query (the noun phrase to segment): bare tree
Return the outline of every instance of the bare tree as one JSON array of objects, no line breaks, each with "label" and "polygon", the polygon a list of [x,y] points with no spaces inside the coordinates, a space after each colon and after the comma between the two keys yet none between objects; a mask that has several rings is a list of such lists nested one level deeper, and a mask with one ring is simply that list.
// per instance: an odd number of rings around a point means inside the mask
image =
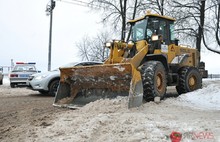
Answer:
[{"label": "bare tree", "polygon": [[151,10],[156,13],[162,15],[170,15],[171,7],[169,5],[169,1],[171,0],[142,0],[141,3],[142,7],[141,5],[140,10],[144,11],[149,10]]},{"label": "bare tree", "polygon": [[[199,50],[197,51],[201,51],[202,44],[210,50],[217,53],[214,49],[208,47],[210,46],[207,44],[207,40],[205,39],[205,35],[210,29],[211,28],[208,16],[206,15],[207,11],[213,11],[211,10],[215,7],[214,6],[211,2],[211,0],[196,0],[190,1],[192,0],[185,1],[181,1],[173,0],[172,2],[172,6],[176,8],[173,13],[176,13],[177,21],[177,30],[176,28],[177,33],[178,33],[184,37],[187,38],[192,41],[195,41],[196,47]],[[218,28],[214,28],[215,30]]]},{"label": "bare tree", "polygon": [[[132,1],[126,0],[91,0],[91,5],[98,5],[103,10],[103,20],[101,20],[105,23],[110,23],[115,27],[113,28],[121,31],[121,40],[125,40],[125,36],[126,22],[129,19],[133,19],[143,11],[149,9],[161,15],[166,15],[174,17],[177,19],[176,23],[176,27],[177,27],[176,31],[182,40],[186,41],[188,39],[193,45],[194,43],[199,52],[200,51],[203,43],[208,49],[210,49],[204,34],[205,32],[210,30],[211,26],[205,21],[208,21],[206,14],[208,10],[215,8],[216,17],[214,21],[216,23],[215,27],[212,26],[215,33],[215,37],[219,46],[220,41],[219,32],[219,0],[187,0],[183,1],[175,0],[136,0]],[[126,41],[128,41],[131,33],[131,29],[130,28]],[[213,3],[218,3],[214,5],[209,2],[214,1]],[[218,8],[215,7],[218,6]]]},{"label": "bare tree", "polygon": [[109,54],[109,50],[105,48],[104,49],[104,45],[109,39],[109,33],[107,32],[102,32],[95,37],[89,38],[88,36],[84,36],[81,41],[76,43],[76,46],[79,50],[79,56],[82,60],[91,61],[105,61]]},{"label": "bare tree", "polygon": [[89,56],[90,50],[91,40],[88,36],[84,36],[81,41],[76,43],[76,47],[79,49],[78,54],[80,58],[81,56],[81,60],[83,60],[90,61],[90,57]]},{"label": "bare tree", "polygon": [[[216,53],[220,54],[220,28],[219,30],[220,22],[220,0],[212,0],[212,2],[210,8],[211,9],[208,9],[211,14],[210,18],[206,21],[208,21],[207,27],[209,27],[204,30],[203,38],[203,42],[206,48],[211,51]],[[215,39],[214,41],[210,41],[210,39]],[[217,48],[214,47],[218,46],[217,47]]]},{"label": "bare tree", "polygon": [[216,17],[216,22],[217,20],[216,25],[216,32],[215,33],[217,42],[220,47],[220,0],[217,0],[218,4],[217,2],[217,7],[216,14],[217,12]]},{"label": "bare tree", "polygon": [[199,50],[197,51],[201,51],[201,43],[203,35],[204,22],[205,18],[205,2],[204,0],[190,1],[181,1],[173,0],[172,2],[172,6],[176,8],[174,12],[173,10],[173,13],[176,13],[177,20],[176,24],[177,26],[177,30],[176,28],[177,33],[184,35],[191,39],[195,39],[196,47]]},{"label": "bare tree", "polygon": [[102,22],[111,24],[114,28],[114,30],[118,31],[118,30],[120,31],[121,39],[121,40],[125,40],[125,38],[126,32],[125,34],[126,28],[126,24],[128,20],[133,19],[135,18],[136,12],[137,7],[140,7],[141,5],[141,0],[91,0],[90,4],[94,10],[100,10],[100,12],[103,12],[102,18]]},{"label": "bare tree", "polygon": [[217,0],[218,4],[217,2],[217,7],[216,14],[217,12],[216,17],[216,29],[215,33],[217,42],[220,47],[220,0]]}]

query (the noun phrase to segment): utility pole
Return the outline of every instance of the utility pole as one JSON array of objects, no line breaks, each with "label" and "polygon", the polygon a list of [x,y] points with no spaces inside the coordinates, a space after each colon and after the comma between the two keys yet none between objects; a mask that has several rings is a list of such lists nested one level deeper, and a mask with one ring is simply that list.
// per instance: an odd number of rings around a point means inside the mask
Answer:
[{"label": "utility pole", "polygon": [[52,24],[53,14],[53,10],[55,7],[55,1],[51,0],[50,0],[50,4],[48,4],[46,8],[46,12],[49,17],[50,14],[50,21],[49,36],[49,41],[48,56],[48,71],[52,70],[51,69],[51,49],[52,35]]}]

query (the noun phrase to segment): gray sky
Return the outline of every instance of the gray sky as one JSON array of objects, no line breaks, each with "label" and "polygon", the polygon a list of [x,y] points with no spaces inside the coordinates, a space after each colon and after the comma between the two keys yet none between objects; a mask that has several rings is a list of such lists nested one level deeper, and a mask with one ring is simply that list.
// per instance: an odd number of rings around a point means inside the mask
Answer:
[{"label": "gray sky", "polygon": [[[49,30],[49,16],[46,16],[45,9],[46,11],[46,5],[50,0],[0,0],[0,61],[0,66],[10,66],[10,60],[28,62],[33,61],[37,63],[36,65],[39,70],[43,71],[47,71],[48,59],[48,52]],[[75,47],[75,43],[80,40],[81,40],[84,35],[92,36],[97,34],[102,27],[99,23],[100,19],[99,15],[91,12],[88,8],[76,5],[69,4],[57,1],[56,6],[54,10],[53,21],[53,28],[52,51],[52,69],[59,67],[61,65],[71,62],[80,60],[77,56],[77,48]],[[209,71],[209,73],[220,73],[220,55],[212,53],[206,50],[203,50],[201,59],[206,62],[206,67]]]},{"label": "gray sky", "polygon": [[[0,55],[0,65],[3,66],[10,65],[10,60],[14,58],[14,62],[19,61],[27,62],[32,61],[37,63],[36,65],[40,70],[45,71],[47,70],[48,60],[48,52],[49,30],[49,16],[46,16],[46,6],[49,1],[50,0],[0,0],[0,44],[1,48]],[[100,20],[98,16],[91,12],[88,8],[71,4],[65,3],[58,1],[54,10],[53,19],[53,25],[52,48],[52,69],[56,68],[61,65],[74,61],[78,61],[79,59],[76,54],[77,50],[75,46],[75,42],[82,39],[83,35],[95,35],[98,31],[100,24],[98,24]]]}]

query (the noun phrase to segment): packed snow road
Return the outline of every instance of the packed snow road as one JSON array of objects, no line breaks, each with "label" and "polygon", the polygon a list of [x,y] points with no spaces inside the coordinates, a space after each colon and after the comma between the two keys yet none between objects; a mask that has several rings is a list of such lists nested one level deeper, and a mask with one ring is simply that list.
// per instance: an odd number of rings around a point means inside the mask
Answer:
[{"label": "packed snow road", "polygon": [[174,131],[180,132],[183,136],[181,141],[186,142],[204,142],[220,142],[220,80],[203,80],[203,88],[191,93],[184,94],[178,97],[173,97],[176,93],[172,88],[168,90],[167,94],[169,97],[157,104],[153,102],[145,103],[140,108],[127,109],[127,97],[120,97],[111,100],[107,99],[90,103],[83,107],[76,110],[72,110],[60,108],[54,108],[52,105],[53,101],[53,97],[40,95],[36,92],[28,90],[24,88],[19,88],[11,89],[7,84],[0,87],[0,141],[42,141],[40,142],[55,141],[84,142],[101,142],[105,141],[110,142],[146,142],[171,142],[169,135]]}]

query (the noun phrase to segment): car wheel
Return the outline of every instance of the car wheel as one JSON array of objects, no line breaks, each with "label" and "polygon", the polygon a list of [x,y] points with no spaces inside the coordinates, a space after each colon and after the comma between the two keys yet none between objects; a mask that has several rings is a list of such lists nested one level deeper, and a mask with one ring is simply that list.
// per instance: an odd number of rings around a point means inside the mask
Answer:
[{"label": "car wheel", "polygon": [[49,95],[54,96],[55,96],[58,89],[59,84],[59,80],[57,79],[58,80],[53,80],[49,85]]},{"label": "car wheel", "polygon": [[40,93],[45,95],[49,93],[49,91],[46,91],[42,90],[38,92],[40,92]]},{"label": "car wheel", "polygon": [[17,87],[16,86],[16,84],[14,83],[10,83],[10,87],[13,88]]},{"label": "car wheel", "polygon": [[4,84],[3,83],[3,80],[0,80],[0,85]]}]

